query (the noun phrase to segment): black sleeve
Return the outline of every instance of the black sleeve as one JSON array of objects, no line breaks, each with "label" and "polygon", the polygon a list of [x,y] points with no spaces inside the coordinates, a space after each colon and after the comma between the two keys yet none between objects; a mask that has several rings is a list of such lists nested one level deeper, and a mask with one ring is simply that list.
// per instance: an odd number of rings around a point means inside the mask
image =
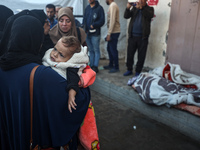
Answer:
[{"label": "black sleeve", "polygon": [[78,94],[79,88],[79,87],[78,83],[80,79],[79,74],[78,76],[78,72],[79,68],[73,68],[69,67],[68,69],[67,67],[67,75],[66,73],[67,79],[67,86],[66,90],[69,91],[70,89],[74,89]]},{"label": "black sleeve", "polygon": [[150,20],[154,17],[154,8],[152,7],[150,7],[146,5],[146,6],[142,8],[142,12],[145,18],[146,18]]}]

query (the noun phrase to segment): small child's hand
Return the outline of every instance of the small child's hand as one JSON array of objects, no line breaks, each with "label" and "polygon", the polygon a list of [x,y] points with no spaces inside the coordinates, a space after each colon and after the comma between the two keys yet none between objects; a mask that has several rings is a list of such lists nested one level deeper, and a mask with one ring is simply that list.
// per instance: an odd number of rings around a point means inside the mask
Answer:
[{"label": "small child's hand", "polygon": [[69,92],[68,106],[68,108],[71,114],[72,112],[72,107],[75,111],[76,109],[77,103],[76,105],[75,100],[76,91],[72,89],[70,89]]}]

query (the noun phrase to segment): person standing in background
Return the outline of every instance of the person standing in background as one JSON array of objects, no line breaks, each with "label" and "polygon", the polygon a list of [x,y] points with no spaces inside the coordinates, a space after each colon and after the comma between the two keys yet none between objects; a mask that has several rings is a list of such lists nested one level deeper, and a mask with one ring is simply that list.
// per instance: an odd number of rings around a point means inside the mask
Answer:
[{"label": "person standing in background", "polygon": [[[124,17],[126,19],[132,18],[131,19],[129,24],[128,33],[128,38],[127,59],[126,65],[127,67],[127,71],[122,75],[126,76],[131,75],[133,74],[132,70],[133,70],[134,59],[134,55],[137,49],[138,55],[138,60],[136,66],[135,72],[135,76],[137,76],[141,73],[144,63],[145,60],[148,43],[148,38],[150,33],[150,29],[151,21],[154,15],[154,8],[147,5],[147,0],[139,0],[139,2],[135,3],[129,3],[128,1],[127,6],[125,10]],[[131,8],[132,6],[132,10]]]},{"label": "person standing in background", "polygon": [[120,34],[120,30],[119,13],[119,9],[118,5],[113,1],[115,0],[106,0],[107,5],[109,5],[108,13],[107,18],[107,24],[108,30],[107,37],[104,39],[108,42],[107,47],[107,49],[109,57],[109,65],[105,66],[104,65],[104,69],[109,69],[109,73],[112,73],[119,72],[118,54],[117,46],[118,40]]},{"label": "person standing in background", "polygon": [[88,0],[89,4],[86,8],[85,11],[83,19],[83,23],[84,25],[85,31],[87,34],[86,42],[89,49],[90,55],[90,65],[93,70],[97,73],[99,72],[98,68],[100,56],[100,48],[99,48],[101,33],[101,27],[104,25],[105,21],[105,15],[103,7],[100,5],[98,1],[92,0]]},{"label": "person standing in background", "polygon": [[56,11],[55,15],[55,19],[58,20],[58,11],[63,7],[60,5],[55,5],[55,9]]},{"label": "person standing in background", "polygon": [[54,18],[56,13],[55,6],[56,5],[51,4],[47,4],[46,7],[46,11],[48,19],[47,20],[49,21],[50,25],[50,29],[58,23],[58,21]]}]

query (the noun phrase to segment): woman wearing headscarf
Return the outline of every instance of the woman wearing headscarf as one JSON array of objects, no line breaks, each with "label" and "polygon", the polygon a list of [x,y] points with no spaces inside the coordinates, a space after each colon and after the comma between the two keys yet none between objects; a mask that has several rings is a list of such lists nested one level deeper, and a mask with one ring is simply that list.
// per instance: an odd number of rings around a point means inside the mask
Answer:
[{"label": "woman wearing headscarf", "polygon": [[13,23],[15,19],[19,18],[21,16],[27,15],[32,16],[38,19],[41,23],[44,29],[44,40],[42,44],[42,49],[41,47],[40,54],[41,58],[43,57],[47,49],[54,47],[54,45],[48,33],[49,33],[50,28],[49,23],[45,20],[47,20],[47,17],[43,10],[35,9],[33,10],[24,10],[15,15],[12,16],[8,18],[7,23],[6,21],[5,27],[3,31],[2,39],[0,43],[0,56],[4,54],[6,52],[6,48],[8,44],[8,42],[7,42],[10,37],[10,31]]},{"label": "woman wearing headscarf", "polygon": [[[38,54],[43,41],[43,36],[44,34],[43,27],[40,21],[34,17],[25,14],[24,16],[18,17],[12,24],[8,41],[8,45],[4,54],[0,59],[0,120],[0,149],[5,150],[25,150],[29,149],[30,135],[30,107],[29,80],[31,71],[36,65],[41,64],[41,59]],[[68,93],[64,90],[67,84],[65,79],[49,67],[47,67],[40,65],[36,71],[34,77],[33,100],[33,147],[37,144],[40,146],[59,147],[67,144],[75,135],[82,122],[87,110],[90,98],[90,93],[89,88],[81,88],[79,92],[76,96],[76,100],[77,106],[75,111],[71,114],[67,109],[67,101]]]},{"label": "woman wearing headscarf", "polygon": [[33,15],[29,10],[24,10],[19,13],[8,18],[5,25],[3,32],[2,38],[0,44],[0,56],[2,56],[6,51],[8,44],[7,40],[8,41],[10,37],[10,33],[12,25],[15,19],[21,16],[26,15],[30,15],[34,16]]},{"label": "woman wearing headscarf", "polygon": [[75,21],[72,10],[70,8],[66,7],[67,8],[61,8],[58,13],[58,24],[53,27],[50,31],[49,33],[50,37],[55,45],[59,39],[63,36],[74,36],[78,38],[83,46],[86,45],[85,39],[86,41],[86,35],[85,31],[81,28],[80,27],[76,27],[75,22]]},{"label": "woman wearing headscarf", "polygon": [[7,20],[10,16],[14,15],[13,11],[9,8],[3,5],[0,5],[0,15],[1,13],[0,18],[0,40],[1,42],[2,34],[3,30],[6,22]]}]

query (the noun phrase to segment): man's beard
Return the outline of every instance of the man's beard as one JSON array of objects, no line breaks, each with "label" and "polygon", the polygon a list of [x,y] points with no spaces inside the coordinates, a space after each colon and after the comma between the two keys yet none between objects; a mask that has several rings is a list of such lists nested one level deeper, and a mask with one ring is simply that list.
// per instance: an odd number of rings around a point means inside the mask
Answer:
[{"label": "man's beard", "polygon": [[109,3],[110,2],[106,1],[106,4],[109,5]]},{"label": "man's beard", "polygon": [[51,22],[54,18],[55,17],[47,17]]},{"label": "man's beard", "polygon": [[95,4],[95,1],[91,2],[89,3],[91,4]]}]

